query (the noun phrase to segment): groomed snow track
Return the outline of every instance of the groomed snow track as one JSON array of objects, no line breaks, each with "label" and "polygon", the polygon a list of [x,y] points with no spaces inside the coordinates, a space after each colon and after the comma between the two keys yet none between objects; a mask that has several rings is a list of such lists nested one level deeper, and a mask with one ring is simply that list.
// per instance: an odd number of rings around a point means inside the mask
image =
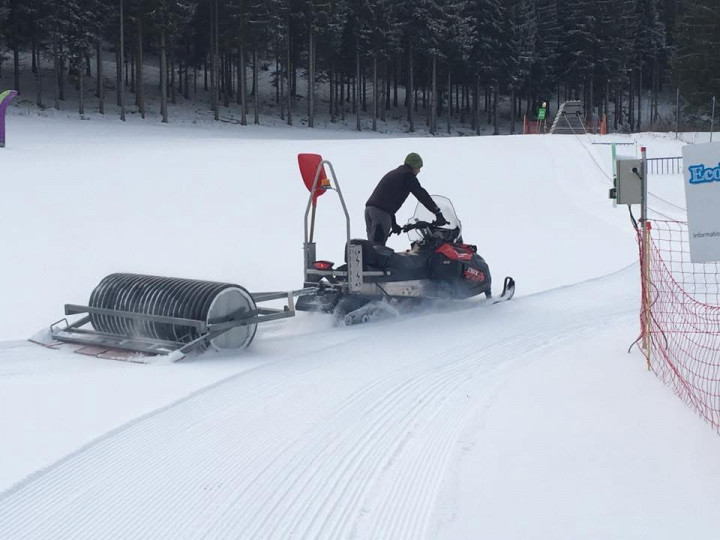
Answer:
[{"label": "groomed snow track", "polygon": [[[385,325],[335,329],[333,339],[318,340],[316,348],[305,345],[303,354],[281,354],[309,336],[287,337],[276,351],[262,349],[270,361],[205,388],[187,398],[128,423],[31,476],[0,495],[0,538],[16,539],[147,538],[424,538],[436,527],[439,492],[451,478],[464,434],[493,402],[495,390],[510,370],[528,360],[530,353],[591,333],[604,324],[632,324],[637,315],[637,298],[628,298],[624,284],[635,278],[637,269],[633,266],[612,276],[486,308],[479,306],[457,312],[426,314]],[[407,341],[411,335],[414,345],[392,359],[377,354],[378,348]],[[593,306],[581,300],[589,296],[599,299]],[[351,362],[342,353],[352,350]]]}]

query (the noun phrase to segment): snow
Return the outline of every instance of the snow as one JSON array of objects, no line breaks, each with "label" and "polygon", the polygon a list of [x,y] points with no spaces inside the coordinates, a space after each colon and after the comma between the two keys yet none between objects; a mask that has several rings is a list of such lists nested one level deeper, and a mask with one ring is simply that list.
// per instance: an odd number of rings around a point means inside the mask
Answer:
[{"label": "snow", "polygon": [[[715,538],[712,511],[720,500],[718,436],[648,371],[641,353],[629,347],[638,334],[639,285],[635,236],[625,208],[614,208],[606,196],[610,185],[610,147],[596,142],[633,142],[618,152],[634,155],[646,144],[650,156],[680,156],[683,141],[659,134],[591,136],[403,137],[301,129],[198,125],[156,125],[15,115],[8,117],[8,147],[0,151],[2,253],[5,263],[0,268],[0,433],[0,538],[500,538]],[[261,326],[249,351],[208,354],[174,364],[136,365],[43,348],[24,340],[63,317],[63,303],[84,303],[103,276],[120,271],[234,282],[253,290],[289,290],[301,286],[303,218],[308,198],[297,169],[297,152],[316,152],[333,161],[357,236],[364,230],[362,207],[378,179],[414,150],[426,161],[419,179],[430,192],[450,197],[463,224],[464,235],[488,261],[498,289],[505,274],[514,276],[519,286],[514,301],[490,307],[479,300],[360,327],[337,327],[321,315],[306,314]],[[341,261],[344,238],[343,212],[333,192],[318,202],[318,257]],[[654,211],[682,218],[684,200],[679,176],[650,178]],[[413,214],[413,198],[398,213],[399,222]],[[405,249],[407,238],[391,237],[392,248]]]}]

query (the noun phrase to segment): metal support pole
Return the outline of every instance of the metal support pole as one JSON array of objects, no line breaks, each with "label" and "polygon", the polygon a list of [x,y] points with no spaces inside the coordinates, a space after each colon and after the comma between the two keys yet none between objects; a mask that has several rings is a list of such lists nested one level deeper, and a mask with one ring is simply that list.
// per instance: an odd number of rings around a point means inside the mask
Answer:
[{"label": "metal support pole", "polygon": [[316,211],[316,201],[314,201],[312,206],[311,217],[310,235],[309,242],[311,243],[313,242],[314,232],[315,219]]},{"label": "metal support pole", "polygon": [[642,195],[641,208],[642,246],[642,261],[641,261],[643,301],[643,347],[646,357],[648,370],[651,370],[650,359],[651,349],[650,298],[650,225],[647,219],[647,196],[648,192],[647,179],[648,165],[646,153],[646,146],[641,147],[641,191]]},{"label": "metal support pole", "polygon": [[641,211],[641,220],[644,224],[647,218],[647,166],[646,147],[643,145],[640,149],[641,153],[641,162],[642,166],[641,177],[641,190],[642,194]]},{"label": "metal support pole", "polygon": [[713,95],[712,102],[711,125],[710,136],[710,142],[712,142],[713,138],[714,125],[714,121],[715,105],[716,99]]},{"label": "metal support pole", "polygon": [[[612,171],[613,188],[617,191],[617,160],[616,147],[615,143],[612,143],[611,146]],[[613,207],[616,208],[617,206],[617,199],[616,195],[613,199]]]},{"label": "metal support pole", "polygon": [[680,115],[679,106],[679,97],[680,99],[679,87],[676,91],[676,139],[678,138],[679,124],[679,113]]},{"label": "metal support pole", "polygon": [[[346,246],[349,251],[351,234],[350,227],[350,218],[339,183],[332,164],[328,160],[323,160],[318,165],[312,186],[310,190],[310,194],[304,218],[304,244],[306,264],[304,271],[307,279],[307,272],[308,262],[314,262],[307,260],[310,255],[309,250],[315,250],[312,246],[312,236],[314,232],[315,208],[313,204],[314,193],[319,189],[332,189],[328,186],[323,186],[319,179],[324,166],[327,165],[334,184],[334,188],[338,195],[341,203],[346,220]],[[308,228],[308,218],[312,208],[312,222],[310,232]],[[352,270],[352,263],[348,259],[348,273]],[[314,251],[312,255],[314,258]]]}]

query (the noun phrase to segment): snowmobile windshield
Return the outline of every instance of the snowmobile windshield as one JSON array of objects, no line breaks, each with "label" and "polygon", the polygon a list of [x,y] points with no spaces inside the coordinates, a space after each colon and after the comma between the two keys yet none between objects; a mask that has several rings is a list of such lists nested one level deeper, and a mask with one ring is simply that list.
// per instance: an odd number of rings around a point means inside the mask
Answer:
[{"label": "snowmobile windshield", "polygon": [[[453,241],[461,236],[461,223],[450,200],[444,196],[432,195],[432,199],[437,205],[444,217],[449,223],[440,228],[439,232],[441,236],[446,236],[445,241]],[[411,224],[420,221],[431,223],[435,220],[435,215],[424,207],[422,204],[418,203],[414,213],[408,222]],[[408,231],[408,233],[411,243],[418,242],[426,239],[427,231],[420,229]]]}]

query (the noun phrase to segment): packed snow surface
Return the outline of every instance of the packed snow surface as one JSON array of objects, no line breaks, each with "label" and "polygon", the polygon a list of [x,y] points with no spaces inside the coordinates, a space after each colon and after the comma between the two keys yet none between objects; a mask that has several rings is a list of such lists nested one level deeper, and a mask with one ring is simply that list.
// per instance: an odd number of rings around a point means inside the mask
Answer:
[{"label": "packed snow surface", "polygon": [[[0,538],[323,538],[554,539],[717,538],[715,514],[720,498],[720,441],[715,433],[653,376],[632,344],[638,333],[639,280],[635,236],[626,208],[615,208],[607,196],[611,175],[610,146],[598,142],[623,142],[619,152],[635,156],[644,143],[651,156],[680,155],[682,142],[650,133],[637,137],[516,136],[441,138],[366,136],[301,129],[142,125],[112,121],[32,118],[16,115],[8,118],[8,146],[0,151],[1,298],[0,359]],[[240,283],[251,291],[296,289],[302,285],[303,218],[308,194],[300,179],[296,155],[301,152],[320,153],[334,165],[349,209],[353,234],[362,238],[364,203],[380,177],[413,150],[426,161],[419,179],[429,191],[452,199],[465,235],[489,263],[498,295],[503,276],[512,275],[518,283],[514,301],[491,306],[479,298],[366,326],[341,327],[322,315],[305,315],[261,326],[249,351],[207,354],[177,363],[131,364],[43,348],[26,340],[63,317],[63,303],[84,304],[103,276],[119,271]],[[346,227],[336,193],[328,193],[318,201],[318,257],[341,262]],[[679,175],[651,178],[653,215],[683,218],[682,183]],[[412,197],[397,215],[402,223],[415,209]],[[391,237],[391,248],[406,249],[407,237]]]}]

